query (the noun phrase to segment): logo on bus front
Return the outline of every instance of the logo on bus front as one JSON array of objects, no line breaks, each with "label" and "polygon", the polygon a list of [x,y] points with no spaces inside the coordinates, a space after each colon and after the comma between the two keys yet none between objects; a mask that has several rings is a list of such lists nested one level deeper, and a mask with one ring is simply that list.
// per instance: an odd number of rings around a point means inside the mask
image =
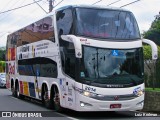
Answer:
[{"label": "logo on bus front", "polygon": [[119,96],[114,96],[114,100],[118,100],[119,98]]}]

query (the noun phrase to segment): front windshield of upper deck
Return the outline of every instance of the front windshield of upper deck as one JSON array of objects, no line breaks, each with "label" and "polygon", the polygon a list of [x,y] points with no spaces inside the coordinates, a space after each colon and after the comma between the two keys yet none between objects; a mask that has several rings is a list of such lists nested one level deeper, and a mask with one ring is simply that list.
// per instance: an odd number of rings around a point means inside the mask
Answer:
[{"label": "front windshield of upper deck", "polygon": [[123,40],[132,39],[139,39],[140,37],[139,29],[136,21],[135,18],[131,12],[125,11],[114,10],[104,9],[98,9],[80,8],[76,8],[77,21],[76,22],[76,31],[77,35],[95,38],[110,39],[118,39]]}]

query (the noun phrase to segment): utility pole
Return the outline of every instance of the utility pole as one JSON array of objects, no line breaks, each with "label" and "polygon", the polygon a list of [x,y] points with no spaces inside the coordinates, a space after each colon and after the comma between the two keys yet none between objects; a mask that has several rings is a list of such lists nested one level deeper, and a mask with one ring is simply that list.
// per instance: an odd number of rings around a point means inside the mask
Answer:
[{"label": "utility pole", "polygon": [[52,12],[53,6],[52,1],[54,4],[54,0],[49,0],[49,12]]}]

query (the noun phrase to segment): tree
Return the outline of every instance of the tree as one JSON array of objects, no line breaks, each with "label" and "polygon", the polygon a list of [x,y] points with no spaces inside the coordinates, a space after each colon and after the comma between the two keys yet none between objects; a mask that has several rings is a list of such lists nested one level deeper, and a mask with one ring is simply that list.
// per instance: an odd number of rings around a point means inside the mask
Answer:
[{"label": "tree", "polygon": [[5,61],[0,61],[0,72],[5,72]]},{"label": "tree", "polygon": [[[159,76],[158,71],[160,71],[160,46],[159,48],[160,44],[160,12],[157,16],[156,14],[155,20],[152,23],[150,29],[142,34],[144,38],[149,39],[153,41],[158,45],[159,45],[158,48],[158,52],[159,50],[158,55],[159,57],[157,61],[155,62],[157,63],[153,63],[153,61],[151,61],[152,56],[151,58],[152,53],[151,51],[151,47],[146,45],[143,47],[144,51],[145,69],[146,68],[145,70],[147,71],[147,76],[149,76],[149,80],[145,82],[149,84],[150,83],[152,84],[153,90],[155,86],[159,86],[158,85],[160,82],[160,81],[156,84],[154,83],[158,80],[160,80],[160,74]],[[149,81],[151,82],[148,82]]]},{"label": "tree", "polygon": [[157,15],[154,21],[153,21],[151,26],[150,29],[142,34],[144,38],[152,40],[158,45],[160,46],[160,12],[159,15]]},{"label": "tree", "polygon": [[[144,60],[151,60],[152,58],[152,53],[151,46],[147,45],[145,45],[143,46],[144,56]],[[160,46],[156,46],[158,47],[158,58],[160,58]]]},{"label": "tree", "polygon": [[3,60],[1,61],[5,61],[5,56],[4,58],[6,50],[1,50],[0,48],[0,61]]}]

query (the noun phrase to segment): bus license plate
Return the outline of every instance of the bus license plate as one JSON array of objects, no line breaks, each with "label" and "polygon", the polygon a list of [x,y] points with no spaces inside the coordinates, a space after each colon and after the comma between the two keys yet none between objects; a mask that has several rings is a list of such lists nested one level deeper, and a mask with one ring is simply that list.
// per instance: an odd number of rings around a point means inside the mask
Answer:
[{"label": "bus license plate", "polygon": [[110,107],[112,109],[117,108],[121,108],[121,104],[111,104]]}]

